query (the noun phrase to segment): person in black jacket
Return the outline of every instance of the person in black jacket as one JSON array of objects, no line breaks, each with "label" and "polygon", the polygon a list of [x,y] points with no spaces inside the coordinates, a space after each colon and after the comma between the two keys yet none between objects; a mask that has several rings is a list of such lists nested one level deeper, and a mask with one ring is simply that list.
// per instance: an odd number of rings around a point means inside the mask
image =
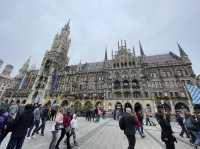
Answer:
[{"label": "person in black jacket", "polygon": [[26,105],[23,113],[22,114],[18,114],[16,117],[15,121],[13,123],[12,133],[8,144],[7,147],[7,149],[21,149],[26,135],[27,133],[28,128],[33,124],[34,120],[33,109],[31,104],[27,104],[29,105]]},{"label": "person in black jacket", "polygon": [[156,117],[159,124],[161,128],[161,139],[166,145],[166,149],[175,149],[175,144],[173,143],[178,141],[176,139],[173,135],[173,133],[170,123],[170,118],[169,114],[166,114],[165,111],[160,111],[162,112],[157,113]]},{"label": "person in black jacket", "polygon": [[47,104],[45,104],[41,109],[41,117],[42,123],[36,131],[38,133],[41,129],[41,136],[44,136],[44,132],[46,124],[47,119],[48,121],[49,112],[49,108]]},{"label": "person in black jacket", "polygon": [[134,149],[136,141],[135,136],[135,124],[136,122],[135,117],[132,113],[130,108],[126,108],[126,112],[120,120],[119,123],[120,129],[124,131],[124,133],[127,137],[129,144],[129,145],[128,149]]}]

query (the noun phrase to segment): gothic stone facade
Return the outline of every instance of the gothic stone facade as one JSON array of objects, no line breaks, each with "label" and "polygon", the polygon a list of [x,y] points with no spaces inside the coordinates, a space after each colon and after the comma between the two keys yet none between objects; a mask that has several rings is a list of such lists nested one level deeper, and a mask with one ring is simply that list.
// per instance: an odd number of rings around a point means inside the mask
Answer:
[{"label": "gothic stone facade", "polygon": [[[107,57],[107,52],[106,50],[104,61],[100,62],[89,63],[67,66],[60,73],[59,86],[56,91],[63,95],[76,97],[76,99],[98,99],[90,101],[94,104],[100,103],[107,109],[114,109],[118,103],[124,107],[127,106],[132,106],[132,108],[136,105],[140,104],[144,108],[151,108],[152,111],[156,111],[156,107],[162,102],[164,102],[174,111],[176,106],[177,109],[182,107],[190,109],[187,95],[183,86],[187,83],[195,83],[191,62],[187,55],[179,45],[178,45],[180,52],[180,57],[171,52],[167,54],[151,56],[145,56],[141,43],[140,44],[140,56],[135,56],[135,49],[127,49],[126,42],[118,43],[118,48],[110,61]],[[79,100],[84,104],[85,100]]]},{"label": "gothic stone facade", "polygon": [[177,55],[172,52],[166,54],[150,56],[145,55],[143,48],[140,42],[139,43],[140,56],[136,56],[135,49],[129,49],[127,46],[125,41],[118,42],[118,47],[114,54],[112,52],[112,58],[108,58],[106,49],[104,61],[98,62],[73,65],[68,65],[69,60],[68,53],[71,42],[70,36],[70,27],[68,22],[61,31],[61,33],[55,36],[51,49],[47,51],[43,59],[41,67],[36,77],[34,77],[34,82],[31,86],[31,89],[29,97],[35,101],[40,101],[46,97],[46,96],[55,97],[59,96],[70,104],[75,104],[82,105],[90,103],[94,106],[99,104],[106,109],[113,109],[119,106],[124,107],[128,106],[133,108],[136,106],[140,106],[144,108],[149,108],[152,112],[156,112],[156,108],[160,103],[164,103],[173,111],[179,108],[186,108],[191,109],[191,105],[188,99],[188,96],[185,91],[184,86],[187,83],[195,83],[194,74],[191,62],[188,56],[178,43],[178,47],[181,55]]}]

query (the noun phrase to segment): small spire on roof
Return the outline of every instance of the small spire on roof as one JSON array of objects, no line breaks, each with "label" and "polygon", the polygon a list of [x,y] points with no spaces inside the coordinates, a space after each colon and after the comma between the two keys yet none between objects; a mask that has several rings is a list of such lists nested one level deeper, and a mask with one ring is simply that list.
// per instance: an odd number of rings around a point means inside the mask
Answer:
[{"label": "small spire on roof", "polygon": [[145,56],[143,48],[141,44],[140,39],[139,41],[140,53],[142,57]]},{"label": "small spire on roof", "polygon": [[187,57],[188,56],[184,50],[183,49],[177,41],[178,49],[179,47],[180,56],[183,57]]}]

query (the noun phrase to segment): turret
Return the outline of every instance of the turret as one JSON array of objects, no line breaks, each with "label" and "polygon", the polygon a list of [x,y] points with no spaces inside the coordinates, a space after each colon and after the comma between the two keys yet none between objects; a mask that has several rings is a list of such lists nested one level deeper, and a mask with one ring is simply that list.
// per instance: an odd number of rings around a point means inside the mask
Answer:
[{"label": "turret", "polygon": [[181,46],[179,45],[181,44],[177,43],[179,50],[181,58],[182,57],[188,57],[188,56]]},{"label": "turret", "polygon": [[177,43],[179,50],[180,56],[183,61],[189,61],[190,63],[190,60],[188,56],[181,46],[179,45],[181,44]]},{"label": "turret", "polygon": [[105,51],[105,56],[104,61],[107,61],[108,60],[107,53],[107,47]]},{"label": "turret", "polygon": [[1,68],[3,64],[3,60],[0,59],[0,68]]},{"label": "turret", "polygon": [[3,70],[1,74],[3,76],[9,78],[11,77],[11,74],[14,67],[13,66],[9,64],[10,65],[6,65]]},{"label": "turret", "polygon": [[139,39],[139,45],[141,57],[144,57],[145,56],[143,48]]},{"label": "turret", "polygon": [[26,73],[28,72],[30,64],[31,58],[30,56],[27,60],[22,66],[19,71],[19,75],[18,76],[19,78],[23,78]]}]

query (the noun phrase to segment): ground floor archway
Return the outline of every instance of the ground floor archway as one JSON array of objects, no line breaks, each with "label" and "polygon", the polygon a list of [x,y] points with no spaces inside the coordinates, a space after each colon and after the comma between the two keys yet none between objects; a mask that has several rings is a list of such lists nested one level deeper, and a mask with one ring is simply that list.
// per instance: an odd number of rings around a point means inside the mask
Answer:
[{"label": "ground floor archway", "polygon": [[178,102],[175,106],[175,110],[176,112],[180,111],[184,111],[187,112],[185,111],[190,111],[188,106],[184,103],[180,102]]},{"label": "ground floor archway", "polygon": [[125,102],[124,109],[125,112],[126,108],[130,108],[132,111],[133,109],[131,104],[127,102],[126,104]]},{"label": "ground floor archway", "polygon": [[143,109],[141,104],[138,102],[136,104],[135,102],[134,108],[135,112],[138,112],[142,110]]},{"label": "ground floor archway", "polygon": [[82,110],[82,105],[80,101],[76,101],[74,104],[74,108],[76,112],[78,112]]},{"label": "ground floor archway", "polygon": [[70,105],[68,104],[70,103],[66,100],[62,101],[61,105],[62,107]]}]

